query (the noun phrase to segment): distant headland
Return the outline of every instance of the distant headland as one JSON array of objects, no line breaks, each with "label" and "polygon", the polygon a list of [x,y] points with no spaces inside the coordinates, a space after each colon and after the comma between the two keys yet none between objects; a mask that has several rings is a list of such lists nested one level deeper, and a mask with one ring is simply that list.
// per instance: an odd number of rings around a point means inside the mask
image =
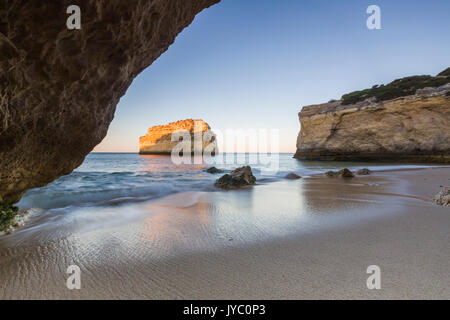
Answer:
[{"label": "distant headland", "polygon": [[334,100],[324,104],[303,107],[298,116],[301,124],[301,130],[298,136],[295,158],[309,160],[387,161],[450,163],[450,67],[436,76],[413,76],[396,80],[386,85],[374,86],[372,88],[343,95],[342,100]]}]

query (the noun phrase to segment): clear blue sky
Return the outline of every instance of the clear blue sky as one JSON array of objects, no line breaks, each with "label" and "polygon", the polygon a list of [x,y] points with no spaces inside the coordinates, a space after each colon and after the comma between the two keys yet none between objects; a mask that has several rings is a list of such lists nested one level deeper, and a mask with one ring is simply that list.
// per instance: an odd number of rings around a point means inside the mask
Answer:
[{"label": "clear blue sky", "polygon": [[[222,0],[222,2],[200,13],[189,27],[182,32],[167,52],[136,78],[120,102],[106,138],[94,151],[138,152],[138,137],[145,134],[148,127],[188,118],[202,118],[214,128],[280,128],[280,147],[282,152],[294,152],[299,125],[297,114],[303,105],[316,104],[339,98],[345,93],[383,83],[405,76],[419,74],[435,74],[450,66],[450,0],[374,0],[370,1],[360,0]],[[366,26],[366,8],[373,3],[381,7],[382,30],[368,30]]]}]

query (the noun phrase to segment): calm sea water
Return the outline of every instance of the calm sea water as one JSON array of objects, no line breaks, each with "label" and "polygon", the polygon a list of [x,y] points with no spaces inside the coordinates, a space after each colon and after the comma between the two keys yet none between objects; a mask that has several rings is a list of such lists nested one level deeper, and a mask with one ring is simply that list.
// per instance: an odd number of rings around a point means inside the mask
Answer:
[{"label": "calm sea water", "polygon": [[126,202],[143,201],[160,197],[177,192],[194,191],[218,191],[214,186],[214,181],[221,175],[206,173],[205,169],[211,166],[215,166],[228,172],[237,167],[248,164],[252,167],[254,173],[259,183],[269,183],[283,179],[286,174],[292,172],[305,176],[322,173],[328,170],[337,169],[346,167],[355,169],[367,167],[373,170],[382,170],[398,168],[417,168],[426,166],[409,165],[344,162],[299,161],[292,158],[292,154],[280,154],[272,158],[265,158],[247,154],[231,154],[223,155],[202,161],[197,160],[198,164],[174,164],[169,156],[142,156],[137,154],[111,153],[90,153],[82,165],[69,175],[60,178],[44,187],[29,190],[18,204],[21,209],[33,208],[48,209],[61,208],[71,206],[105,206]]}]

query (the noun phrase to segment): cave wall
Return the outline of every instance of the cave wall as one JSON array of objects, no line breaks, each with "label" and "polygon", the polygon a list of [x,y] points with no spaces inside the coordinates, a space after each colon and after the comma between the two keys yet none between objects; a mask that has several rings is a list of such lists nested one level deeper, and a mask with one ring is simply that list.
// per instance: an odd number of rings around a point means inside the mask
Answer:
[{"label": "cave wall", "polygon": [[[31,188],[42,186],[63,175],[68,174],[83,162],[86,155],[105,137],[109,125],[113,118],[116,106],[134,78],[160,56],[173,42],[178,34],[191,23],[197,13],[220,0],[54,0],[50,1],[34,0],[0,0],[0,201],[13,203],[19,200],[23,192]],[[67,30],[67,7],[74,4],[81,8],[81,30]]]}]

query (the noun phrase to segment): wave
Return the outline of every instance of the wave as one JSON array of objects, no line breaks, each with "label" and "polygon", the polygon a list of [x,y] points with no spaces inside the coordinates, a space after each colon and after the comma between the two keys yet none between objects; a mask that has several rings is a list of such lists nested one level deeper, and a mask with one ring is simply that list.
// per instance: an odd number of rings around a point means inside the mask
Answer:
[{"label": "wave", "polygon": [[140,198],[145,199],[149,199],[165,195],[176,192],[176,188],[167,184],[162,184],[154,183],[154,186],[144,187],[126,188],[110,190],[105,189],[99,190],[75,191],[61,191],[47,190],[39,192],[35,192],[25,195],[17,205],[21,208],[38,207],[44,209],[63,207],[75,204],[82,206],[88,206],[96,204],[100,204],[117,199],[131,199],[129,200]]},{"label": "wave", "polygon": [[[78,170],[68,175],[62,177],[44,187],[27,191],[24,196],[18,204],[20,209],[34,208],[49,209],[62,208],[70,206],[78,207],[101,206],[116,206],[128,202],[140,202],[180,192],[191,191],[215,191],[214,182],[220,175],[208,174],[202,169],[187,169],[183,170],[172,164],[164,164],[151,170],[141,170],[128,164],[136,162],[128,157],[123,162],[121,171],[109,171],[109,166],[98,160],[87,170]],[[264,172],[261,166],[252,166],[253,173],[257,178],[258,183],[264,184],[278,181],[282,179],[289,173],[293,172],[304,177],[322,173],[329,170],[341,169],[345,167],[355,170],[365,167],[373,171],[430,167],[425,165],[401,165],[358,163],[314,162],[300,162],[289,157],[280,157],[280,166],[273,172]],[[228,172],[238,166],[226,165],[218,168]],[[143,161],[155,161],[151,159],[143,158]],[[145,163],[153,167],[154,163]],[[103,169],[107,171],[99,171]]]},{"label": "wave", "polygon": [[198,172],[156,172],[134,172],[130,171],[110,172],[75,172],[60,178],[46,186],[27,191],[18,205],[22,209],[32,208],[51,209],[72,206],[87,206],[118,205],[125,202],[135,202],[147,200],[178,192],[196,190],[200,191],[213,189],[213,179],[211,175]]}]

